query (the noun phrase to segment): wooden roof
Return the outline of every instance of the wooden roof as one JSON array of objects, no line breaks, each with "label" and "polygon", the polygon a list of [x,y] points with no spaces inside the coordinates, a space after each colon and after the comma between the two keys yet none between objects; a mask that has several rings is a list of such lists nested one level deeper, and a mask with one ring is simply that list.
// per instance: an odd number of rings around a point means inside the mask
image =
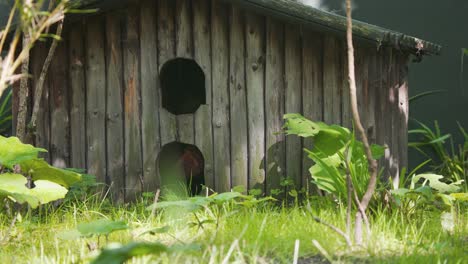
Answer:
[{"label": "wooden roof", "polygon": [[[316,31],[329,32],[344,36],[346,31],[346,17],[309,6],[296,1],[286,0],[221,0],[223,1],[244,7],[265,15],[278,18],[296,24],[315,29]],[[390,46],[408,53],[420,56],[423,55],[438,55],[441,51],[441,46],[424,40],[360,21],[353,20],[353,32],[356,39],[373,43],[377,46]],[[114,0],[70,0],[84,6],[98,7],[104,10],[115,8],[133,0],[116,1]],[[0,26],[3,20],[8,14],[6,8],[0,9]]]}]

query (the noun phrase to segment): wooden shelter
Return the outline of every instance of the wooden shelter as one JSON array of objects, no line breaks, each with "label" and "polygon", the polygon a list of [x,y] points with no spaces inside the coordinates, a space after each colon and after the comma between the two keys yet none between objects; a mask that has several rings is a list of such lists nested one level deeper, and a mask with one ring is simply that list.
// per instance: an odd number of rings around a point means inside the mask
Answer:
[{"label": "wooden shelter", "polygon": [[[279,187],[282,177],[291,177],[298,187],[306,185],[310,178],[308,170],[311,164],[301,149],[311,146],[312,142],[294,137],[286,137],[281,132],[284,113],[301,113],[308,118],[352,127],[346,68],[345,17],[286,0],[168,0],[122,1],[116,6],[115,1],[99,1],[86,1],[88,5],[100,8],[99,12],[89,15],[73,15],[66,19],[64,39],[59,45],[49,71],[38,124],[36,144],[50,150],[46,158],[54,164],[69,167],[85,168],[99,180],[110,185],[112,194],[118,199],[129,198],[142,191],[155,191],[161,184],[157,157],[165,145],[175,141],[196,146],[203,155],[205,184],[220,192],[238,185],[269,191]],[[386,167],[386,175],[396,177],[401,168],[407,164],[408,68],[409,57],[440,53],[440,47],[422,40],[361,22],[355,21],[354,27],[359,105],[363,121],[371,141],[388,147],[382,164]],[[31,53],[32,84],[36,81],[48,51],[48,43],[38,43]]]}]

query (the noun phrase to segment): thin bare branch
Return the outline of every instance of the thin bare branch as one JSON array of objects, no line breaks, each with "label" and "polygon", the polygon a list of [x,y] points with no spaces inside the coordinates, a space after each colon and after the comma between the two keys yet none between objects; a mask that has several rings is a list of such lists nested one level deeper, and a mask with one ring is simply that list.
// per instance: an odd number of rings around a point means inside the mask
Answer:
[{"label": "thin bare branch", "polygon": [[[33,108],[31,116],[30,127],[33,133],[36,131],[37,124],[36,123],[43,91],[45,78],[46,78],[47,72],[58,44],[58,40],[54,38],[50,48],[42,69],[40,75],[38,82],[35,87],[35,96]],[[57,26],[56,36],[61,36],[63,27],[63,19]]]},{"label": "thin bare branch", "polygon": [[373,157],[369,142],[364,128],[361,122],[357,103],[356,86],[355,73],[354,50],[353,42],[351,0],[346,0],[347,28],[347,44],[348,48],[347,50],[348,58],[349,88],[352,112],[355,126],[359,134],[364,146],[365,152],[369,165],[370,178],[367,189],[359,204],[362,209],[358,213],[362,217],[356,217],[355,233],[356,243],[358,244],[362,244],[362,224],[362,220],[365,216],[365,212],[374,193],[376,188],[378,170],[377,166],[377,162]]},{"label": "thin bare branch", "polygon": [[[24,59],[22,64],[21,71],[22,77],[20,81],[20,85],[18,94],[19,100],[18,112],[16,130],[16,136],[25,143],[26,129],[26,120],[28,111],[28,107],[27,103],[29,88],[28,90],[29,70],[29,56]],[[30,39],[28,33],[23,33],[23,47],[29,45]]]},{"label": "thin bare branch", "polygon": [[313,217],[315,221],[328,227],[340,235],[344,238],[348,246],[351,247],[352,245],[351,241],[348,235],[338,228],[333,225],[326,222],[325,222],[319,218],[314,216],[315,217]]},{"label": "thin bare branch", "polygon": [[4,50],[3,49],[4,44],[7,38],[8,33],[10,30],[13,19],[16,11],[17,5],[16,1],[11,11],[5,28],[0,34],[0,51]]}]

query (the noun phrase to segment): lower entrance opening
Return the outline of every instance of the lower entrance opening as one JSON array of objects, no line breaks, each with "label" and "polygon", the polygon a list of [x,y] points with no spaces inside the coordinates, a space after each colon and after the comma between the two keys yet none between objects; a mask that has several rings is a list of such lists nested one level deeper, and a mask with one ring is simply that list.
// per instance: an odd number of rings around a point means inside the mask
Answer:
[{"label": "lower entrance opening", "polygon": [[164,145],[158,157],[159,163],[159,171],[161,178],[161,183],[164,188],[169,188],[171,191],[178,192],[182,189],[192,196],[196,195],[200,193],[205,182],[204,175],[204,158],[200,150],[194,145],[175,142]]}]

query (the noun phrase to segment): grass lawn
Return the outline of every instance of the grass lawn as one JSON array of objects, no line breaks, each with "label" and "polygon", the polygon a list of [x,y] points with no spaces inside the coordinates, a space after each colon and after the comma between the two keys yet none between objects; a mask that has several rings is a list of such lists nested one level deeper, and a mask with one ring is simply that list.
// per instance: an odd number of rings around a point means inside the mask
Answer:
[{"label": "grass lawn", "polygon": [[[443,231],[441,224],[440,211],[422,210],[409,214],[387,209],[374,212],[371,217],[371,236],[363,246],[349,249],[342,237],[327,227],[314,221],[311,213],[340,228],[345,230],[345,210],[326,200],[311,199],[309,211],[306,206],[282,206],[269,202],[251,207],[241,206],[230,202],[220,206],[213,206],[190,213],[178,208],[170,208],[163,211],[158,210],[154,216],[145,208],[151,204],[151,198],[143,199],[131,205],[113,206],[107,201],[93,197],[78,201],[67,201],[54,210],[45,208],[24,214],[11,228],[11,218],[4,213],[0,214],[0,263],[87,263],[99,254],[101,247],[116,247],[116,243],[126,244],[133,241],[160,242],[166,245],[195,245],[192,249],[133,258],[129,263],[293,263],[296,250],[299,263],[468,263],[468,226],[466,209],[458,217],[454,233]],[[93,221],[99,219],[124,220],[131,229],[114,232],[107,237],[90,237],[73,239],[67,238],[67,234],[76,229],[78,224]],[[163,232],[145,232],[159,227],[166,227]],[[200,226],[197,222],[205,223]]]}]

